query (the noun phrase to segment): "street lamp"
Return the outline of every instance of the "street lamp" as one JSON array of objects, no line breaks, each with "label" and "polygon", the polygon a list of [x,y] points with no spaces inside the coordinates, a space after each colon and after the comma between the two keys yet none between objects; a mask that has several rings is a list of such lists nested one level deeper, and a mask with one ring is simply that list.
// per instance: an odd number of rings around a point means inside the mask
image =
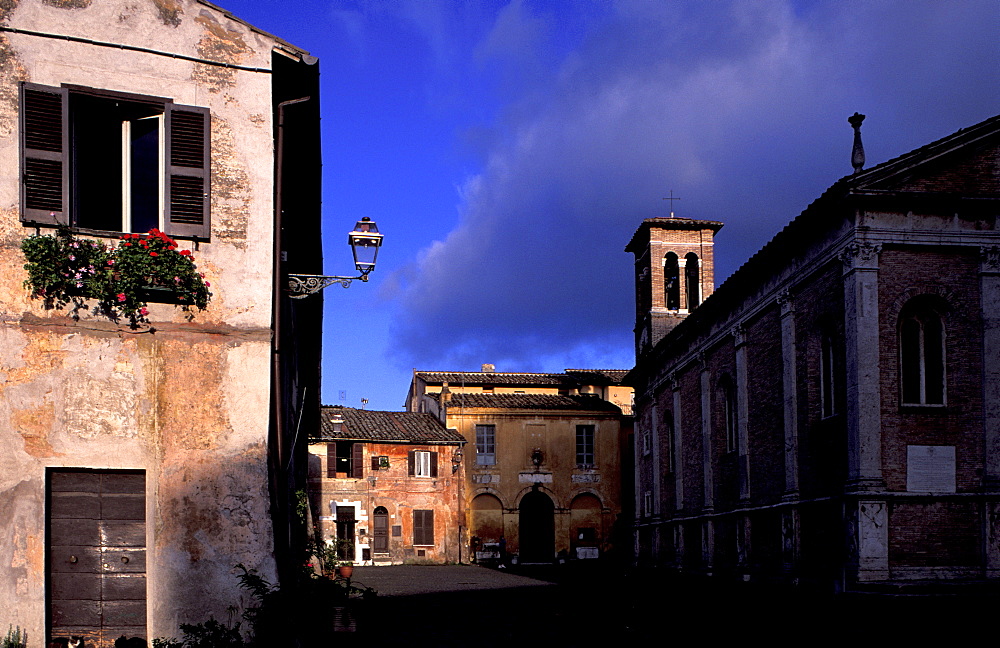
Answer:
[{"label": "street lamp", "polygon": [[348,233],[348,242],[351,247],[356,268],[360,275],[356,277],[292,274],[288,274],[288,288],[291,298],[300,299],[316,293],[328,286],[338,283],[347,288],[356,279],[367,282],[369,273],[374,270],[379,249],[382,245],[383,235],[379,233],[376,223],[367,216],[356,222],[355,229]]}]

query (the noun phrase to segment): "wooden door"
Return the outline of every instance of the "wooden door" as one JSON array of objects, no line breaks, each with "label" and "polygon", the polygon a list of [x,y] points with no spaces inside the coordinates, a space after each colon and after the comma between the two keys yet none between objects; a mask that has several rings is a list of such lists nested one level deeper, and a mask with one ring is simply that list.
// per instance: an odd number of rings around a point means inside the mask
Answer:
[{"label": "wooden door", "polygon": [[73,636],[83,636],[86,648],[111,648],[119,636],[146,638],[146,586],[145,475],[140,472],[109,471],[54,470],[49,472],[48,550],[48,600],[49,632],[51,639]]},{"label": "wooden door", "polygon": [[373,536],[374,534],[373,549],[375,554],[385,554],[389,552],[388,543],[388,511],[383,507],[377,507],[374,511],[374,519]]}]

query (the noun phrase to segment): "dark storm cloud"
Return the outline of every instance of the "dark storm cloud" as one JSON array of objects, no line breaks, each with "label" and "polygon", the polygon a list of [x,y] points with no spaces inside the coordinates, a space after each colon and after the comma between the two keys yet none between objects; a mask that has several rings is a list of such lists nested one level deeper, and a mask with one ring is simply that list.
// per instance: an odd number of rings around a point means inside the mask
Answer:
[{"label": "dark storm cloud", "polygon": [[394,334],[396,351],[408,366],[469,368],[490,360],[506,368],[549,369],[590,364],[630,364],[634,310],[631,279],[632,259],[622,249],[643,218],[668,215],[669,207],[662,199],[671,188],[680,198],[677,214],[726,222],[716,242],[717,282],[721,281],[829,185],[850,171],[851,130],[845,118],[856,110],[868,115],[863,131],[870,166],[1000,112],[1000,55],[996,37],[1000,13],[994,2],[905,2],[891,3],[664,3],[644,2],[589,5],[570,36],[560,29],[560,13],[547,4],[513,3],[500,12],[493,29],[476,47],[477,62],[495,71],[507,107],[488,132],[474,135],[484,152],[481,172],[463,182],[459,198],[460,223],[447,237],[423,250],[415,264],[393,278],[402,307]]}]

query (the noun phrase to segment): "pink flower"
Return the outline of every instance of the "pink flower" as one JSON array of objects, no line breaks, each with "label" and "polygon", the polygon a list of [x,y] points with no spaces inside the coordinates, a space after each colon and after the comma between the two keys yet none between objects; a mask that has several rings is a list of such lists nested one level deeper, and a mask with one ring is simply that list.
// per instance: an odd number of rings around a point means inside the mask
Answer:
[{"label": "pink flower", "polygon": [[139,311],[140,315],[144,316],[148,315],[148,309],[144,307],[143,307],[139,309]]},{"label": "pink flower", "polygon": [[71,254],[68,258],[71,261],[75,261],[75,256]]},{"label": "pink flower", "polygon": [[107,265],[112,266],[114,265],[115,261],[114,259],[108,259],[107,261]]},{"label": "pink flower", "polygon": [[210,282],[206,281],[205,284],[206,287],[210,287],[211,286]]},{"label": "pink flower", "polygon": [[176,276],[172,279],[174,279],[175,283],[179,283],[181,281],[179,277],[177,276]]},{"label": "pink flower", "polygon": [[117,294],[117,299],[119,302],[123,302],[126,300],[126,296],[124,293],[121,293]]}]

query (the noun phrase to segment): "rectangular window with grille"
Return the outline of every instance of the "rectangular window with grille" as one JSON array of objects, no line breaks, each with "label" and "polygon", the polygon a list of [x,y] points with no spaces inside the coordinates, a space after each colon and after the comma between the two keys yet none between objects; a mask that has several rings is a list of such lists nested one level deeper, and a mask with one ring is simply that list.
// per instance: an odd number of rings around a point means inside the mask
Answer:
[{"label": "rectangular window with grille", "polygon": [[594,443],[595,425],[576,425],[576,462],[579,468],[594,468]]},{"label": "rectangular window with grille", "polygon": [[476,425],[476,464],[482,466],[491,466],[496,464],[495,425],[488,424]]}]

